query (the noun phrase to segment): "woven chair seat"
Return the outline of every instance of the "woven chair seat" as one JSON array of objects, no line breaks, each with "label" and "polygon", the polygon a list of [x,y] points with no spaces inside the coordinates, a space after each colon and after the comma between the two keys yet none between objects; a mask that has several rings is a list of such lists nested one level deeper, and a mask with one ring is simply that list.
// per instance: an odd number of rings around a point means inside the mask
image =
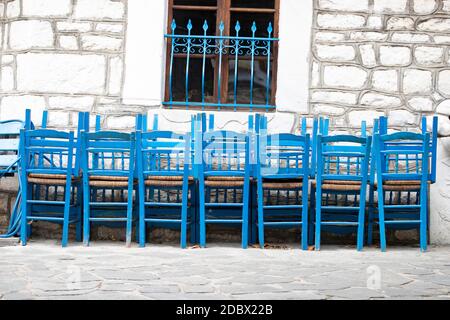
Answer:
[{"label": "woven chair seat", "polygon": [[[153,176],[150,178],[145,180],[144,184],[147,186],[168,187],[179,187],[183,186],[184,181],[182,176]],[[192,177],[188,177],[188,184],[193,184],[194,182],[194,178]]]},{"label": "woven chair seat", "polygon": [[[389,180],[384,182],[383,186],[383,190],[388,191],[420,191],[421,181],[417,180]],[[378,189],[378,185],[379,184],[375,183],[375,189]],[[427,184],[431,184],[430,180]]]},{"label": "woven chair seat", "polygon": [[[89,179],[89,185],[93,187],[108,188],[123,188],[128,187],[128,177],[118,176],[90,176]],[[138,182],[134,181],[133,181],[134,186]]]},{"label": "woven chair seat", "polygon": [[285,179],[284,181],[282,180],[272,180],[264,181],[263,184],[263,188],[266,189],[293,189],[297,189],[302,188],[303,184],[302,180],[291,180]]},{"label": "woven chair seat", "polygon": [[[28,177],[28,183],[43,185],[62,186],[66,185],[66,175],[58,174],[29,174]],[[79,181],[79,178],[74,178],[76,177],[72,176],[72,183],[75,182]]]},{"label": "woven chair seat", "polygon": [[[361,188],[361,182],[357,181],[349,180],[324,180],[322,186],[322,190],[341,191],[359,191]],[[316,180],[312,180],[312,187],[315,188],[317,187],[317,182]]]},{"label": "woven chair seat", "polygon": [[128,177],[126,176],[90,176],[89,179],[97,181],[97,180],[104,181],[128,181]]},{"label": "woven chair seat", "polygon": [[240,176],[210,176],[205,180],[212,181],[244,181],[244,177]]},{"label": "woven chair seat", "polygon": [[[181,181],[183,180],[183,176],[150,176],[146,179],[149,180],[167,181]],[[188,177],[189,181],[194,181],[194,178],[191,176]]]},{"label": "woven chair seat", "polygon": [[205,181],[205,185],[209,187],[225,188],[230,187],[243,187],[244,185],[244,177],[234,176],[214,176],[212,177],[207,177]]}]

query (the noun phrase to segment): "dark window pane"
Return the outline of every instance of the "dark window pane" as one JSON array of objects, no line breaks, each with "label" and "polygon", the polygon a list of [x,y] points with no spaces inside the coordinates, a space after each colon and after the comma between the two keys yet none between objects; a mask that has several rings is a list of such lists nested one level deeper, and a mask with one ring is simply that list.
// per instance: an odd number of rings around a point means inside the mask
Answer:
[{"label": "dark window pane", "polygon": [[[237,85],[237,103],[242,104],[246,104],[250,103],[251,72],[251,60],[238,60]],[[258,60],[254,62],[253,98],[253,104],[266,104],[267,74],[267,60]],[[234,103],[235,72],[235,59],[229,61],[228,101],[228,103]],[[269,104],[270,102],[270,90],[269,92]]]},{"label": "dark window pane", "polygon": [[[237,21],[239,21],[241,28],[238,36],[244,36],[248,37],[252,36],[251,27],[255,21],[257,29],[256,34],[257,37],[267,37],[268,33],[267,29],[270,22],[273,27],[274,16],[273,14],[259,13],[232,13],[231,16],[230,35],[236,35],[235,28]],[[273,31],[272,34],[273,37]]]},{"label": "dark window pane", "polygon": [[182,5],[203,6],[217,6],[217,0],[174,0],[174,5]]},{"label": "dark window pane", "polygon": [[173,10],[173,18],[175,19],[177,26],[175,33],[178,34],[187,34],[188,32],[187,26],[190,18],[193,27],[191,31],[191,35],[203,35],[204,33],[203,27],[205,19],[207,22],[209,27],[207,33],[209,35],[214,35],[216,28],[216,11],[208,11],[186,10]]},{"label": "dark window pane", "polygon": [[231,7],[234,8],[263,8],[274,9],[275,7],[275,0],[232,0],[231,3]]},{"label": "dark window pane", "polygon": [[[202,79],[203,59],[191,58],[189,66],[189,73],[188,96],[190,102],[202,102]],[[174,61],[172,81],[173,81],[173,101],[185,101],[186,97],[186,66],[187,58],[175,58]],[[206,59],[205,66],[205,102],[213,102],[214,88],[214,79],[215,59]]]}]

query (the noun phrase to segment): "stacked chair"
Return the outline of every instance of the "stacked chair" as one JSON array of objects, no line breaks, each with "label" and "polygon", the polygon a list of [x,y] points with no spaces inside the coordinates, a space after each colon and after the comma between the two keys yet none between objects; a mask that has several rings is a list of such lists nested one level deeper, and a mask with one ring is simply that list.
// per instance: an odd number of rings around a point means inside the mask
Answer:
[{"label": "stacked chair", "polygon": [[[80,165],[80,159],[79,155],[80,145],[79,133],[76,139],[73,131],[64,132],[46,129],[47,113],[43,113],[43,128],[34,130],[22,130],[20,134],[20,163],[21,207],[21,226],[20,235],[22,244],[26,245],[28,238],[31,234],[31,228],[27,226],[29,221],[44,221],[62,224],[62,247],[68,246],[69,224],[76,224],[76,239],[81,242],[82,223]],[[82,128],[84,121],[84,114],[80,113],[79,118],[79,128]],[[31,128],[28,124],[25,128]]]},{"label": "stacked chair", "polygon": [[381,249],[386,251],[386,229],[418,229],[420,233],[420,248],[424,252],[427,248],[429,185],[436,181],[437,118],[433,120],[432,131],[428,132],[425,117],[422,123],[422,133],[400,132],[390,133],[387,119],[383,117],[375,121],[372,135],[368,135],[364,121],[359,135],[330,134],[330,120],[322,118],[313,118],[310,128],[303,117],[298,134],[284,132],[270,133],[268,118],[258,114],[249,116],[247,132],[236,132],[216,128],[214,116],[202,113],[193,116],[189,132],[181,133],[161,130],[156,115],[150,130],[146,114],[136,116],[136,130],[130,133],[102,130],[100,116],[95,117],[95,130],[90,132],[89,113],[79,113],[77,132],[64,132],[47,129],[47,111],[43,115],[42,128],[34,129],[28,112],[20,135],[20,160],[19,171],[21,191],[20,204],[20,236],[24,246],[31,235],[30,221],[47,221],[62,224],[62,245],[67,246],[70,224],[75,225],[76,240],[88,245],[93,224],[124,228],[127,247],[131,245],[133,229],[140,247],[152,241],[152,228],[167,228],[180,230],[180,248],[196,243],[205,248],[209,224],[240,229],[242,249],[257,242],[264,249],[267,228],[295,228],[301,231],[301,249],[307,250],[312,244],[319,251],[323,232],[356,234],[356,249],[362,250],[366,237],[369,245],[373,242],[374,225],[379,227]]},{"label": "stacked chair", "polygon": [[[9,120],[5,121],[0,121],[0,179],[5,177],[12,176],[18,172],[20,158],[19,153],[20,131],[25,128],[26,121],[18,120]],[[20,197],[17,197],[12,208],[11,216],[6,235],[0,235],[0,238],[5,238],[10,237],[16,234],[20,228],[20,218],[19,214],[20,202]],[[18,195],[21,195],[21,186],[19,181]]]},{"label": "stacked chair", "polygon": [[[438,128],[437,117],[433,118],[432,131],[427,133],[427,118],[422,119],[422,133],[399,132],[388,134],[388,118],[382,117],[375,122],[374,129],[374,140],[373,151],[374,155],[370,175],[370,184],[368,234],[368,245],[372,244],[373,225],[378,223],[380,232],[380,244],[382,251],[386,251],[386,229],[397,230],[419,229],[421,251],[427,251],[429,211],[428,213],[429,185],[436,181],[437,134]],[[376,190],[377,200],[375,197]]]},{"label": "stacked chair", "polygon": [[189,133],[185,134],[178,134],[168,131],[157,131],[145,132],[137,131],[137,165],[139,216],[139,243],[141,247],[145,246],[147,229],[151,226],[174,227],[181,229],[180,244],[183,249],[187,247],[187,231],[190,226],[192,241],[195,242],[195,207],[193,203],[196,190],[192,173],[191,137]]}]

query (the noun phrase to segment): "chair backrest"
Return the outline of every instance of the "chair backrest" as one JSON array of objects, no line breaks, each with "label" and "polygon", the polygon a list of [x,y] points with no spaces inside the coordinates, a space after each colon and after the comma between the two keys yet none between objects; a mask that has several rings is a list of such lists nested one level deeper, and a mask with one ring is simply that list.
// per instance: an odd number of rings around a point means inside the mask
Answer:
[{"label": "chair backrest", "polygon": [[319,134],[318,138],[317,153],[317,179],[318,183],[325,180],[365,181],[367,181],[368,173],[368,167],[370,155],[372,137],[361,137],[349,135],[323,136]]},{"label": "chair backrest", "polygon": [[191,172],[191,166],[193,154],[191,152],[191,138],[189,133],[183,134],[179,134],[169,131],[157,131],[145,132],[137,131],[136,140],[137,138],[137,154],[139,165],[139,171],[142,171],[144,177],[153,176],[184,176],[188,177]]},{"label": "chair backrest", "polygon": [[380,135],[379,133],[375,134],[375,148],[374,153],[377,163],[377,175],[383,179],[383,181],[388,180],[423,180],[421,179],[429,180],[430,145],[430,133],[420,134],[408,132],[399,132],[399,133]]},{"label": "chair backrest", "polygon": [[[426,117],[422,117],[421,123],[422,129],[422,134],[426,134],[428,132],[430,137],[429,141],[429,145],[430,161],[428,168],[429,172],[429,180],[432,184],[436,182],[437,162],[437,156],[438,122],[438,116],[433,117],[431,132],[429,132],[427,128],[428,126]],[[375,125],[374,126],[377,130],[374,129],[374,134],[387,135],[388,133],[388,117],[381,117],[375,121]],[[422,145],[420,141],[417,141],[416,147],[412,141],[404,141],[400,140],[398,141],[392,141],[388,144],[395,145],[402,145],[406,148],[420,149]]]},{"label": "chair backrest", "polygon": [[257,174],[263,178],[277,178],[292,179],[300,177],[307,181],[310,171],[310,135],[278,134],[269,135],[259,134],[257,140]]},{"label": "chair backrest", "polygon": [[17,171],[17,164],[19,157],[20,130],[24,129],[25,125],[25,122],[20,120],[8,120],[6,121],[0,121],[0,177],[7,173],[13,173]]},{"label": "chair backrest", "polygon": [[135,133],[130,134],[112,131],[102,131],[91,133],[82,131],[82,164],[83,174],[90,176],[128,176],[133,175],[134,171],[135,155]]},{"label": "chair backrest", "polygon": [[21,130],[21,143],[22,169],[25,173],[46,174],[75,175],[77,174],[74,164],[75,164],[75,140],[73,131],[67,132],[45,129],[40,129],[36,130]]},{"label": "chair backrest", "polygon": [[250,174],[249,134],[238,133],[233,131],[213,131],[205,132],[197,131],[195,140],[196,144],[195,149],[195,165],[200,167],[199,174],[206,176],[245,176]]}]

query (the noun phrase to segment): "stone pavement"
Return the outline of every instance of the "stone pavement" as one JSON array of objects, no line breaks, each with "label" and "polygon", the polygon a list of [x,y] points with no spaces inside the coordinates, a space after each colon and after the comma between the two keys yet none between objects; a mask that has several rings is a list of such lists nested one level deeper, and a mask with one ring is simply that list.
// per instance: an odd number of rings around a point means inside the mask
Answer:
[{"label": "stone pavement", "polygon": [[368,248],[359,253],[352,247],[324,246],[320,252],[305,252],[293,247],[289,249],[241,249],[236,245],[211,244],[209,248],[181,250],[174,245],[151,245],[144,249],[135,246],[127,248],[120,242],[93,242],[89,248],[73,243],[63,250],[56,241],[35,240],[26,247],[16,246],[0,246],[0,299],[303,299],[450,299],[450,247],[431,247],[428,253],[421,254],[418,248],[408,247],[390,247],[388,252],[382,254],[377,248]]}]

